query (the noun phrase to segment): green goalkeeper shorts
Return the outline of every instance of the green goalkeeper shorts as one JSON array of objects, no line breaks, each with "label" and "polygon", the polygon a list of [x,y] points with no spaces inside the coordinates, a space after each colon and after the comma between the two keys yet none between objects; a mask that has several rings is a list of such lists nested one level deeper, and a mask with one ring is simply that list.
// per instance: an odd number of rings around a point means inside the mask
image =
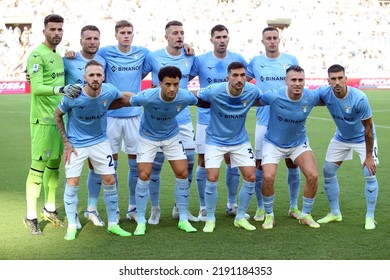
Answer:
[{"label": "green goalkeeper shorts", "polygon": [[59,159],[63,152],[63,143],[60,135],[55,125],[51,125],[31,124],[31,148],[32,160],[41,160],[46,161],[50,160]]}]

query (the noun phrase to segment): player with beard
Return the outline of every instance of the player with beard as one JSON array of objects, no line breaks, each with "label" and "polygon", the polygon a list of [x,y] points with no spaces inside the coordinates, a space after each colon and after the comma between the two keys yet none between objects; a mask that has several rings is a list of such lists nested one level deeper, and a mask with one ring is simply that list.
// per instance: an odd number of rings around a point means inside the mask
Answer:
[{"label": "player with beard", "polygon": [[[64,238],[67,240],[75,240],[77,233],[77,229],[81,228],[77,214],[79,181],[85,159],[89,159],[93,167],[95,173],[101,175],[104,191],[103,199],[106,206],[108,222],[107,232],[122,236],[130,236],[131,234],[120,227],[117,222],[116,213],[118,206],[118,194],[116,186],[114,163],[109,141],[106,133],[107,121],[107,112],[111,103],[115,100],[122,101],[122,106],[130,106],[129,101],[130,92],[127,97],[111,84],[103,83],[105,78],[103,66],[95,60],[91,60],[86,64],[84,79],[86,83],[80,96],[75,99],[63,98],[57,108],[54,115],[57,127],[64,144],[64,157],[66,180],[64,195],[64,201],[65,209],[68,221],[68,227],[67,232]],[[68,118],[66,129],[64,124],[63,117],[66,113]]]},{"label": "player with beard", "polygon": [[60,55],[57,51],[57,47],[61,42],[63,35],[63,25],[64,21],[63,17],[55,14],[45,16],[43,34],[46,40],[30,53],[27,63],[27,70],[30,78],[31,88],[31,105],[30,118],[31,140],[31,156],[32,160],[28,176],[26,182],[26,192],[27,212],[24,223],[32,235],[39,235],[42,233],[39,227],[37,216],[37,200],[40,195],[42,184],[44,188],[44,207],[41,212],[42,218],[50,222],[55,226],[63,227],[64,225],[58,214],[56,207],[56,191],[58,186],[59,174],[59,168],[63,151],[63,145],[59,134],[56,128],[53,115],[58,103],[64,94],[75,97],[81,92],[81,86],[68,85],[64,88],[64,66],[63,61]]},{"label": "player with beard", "polygon": [[[63,59],[65,71],[65,84],[72,84],[76,83],[80,84],[84,84],[84,80],[85,66],[87,62],[93,59],[101,63],[105,70],[106,63],[103,57],[97,54],[100,44],[100,31],[95,25],[86,25],[81,30],[80,44],[82,48],[79,52],[74,53],[68,52]],[[95,177],[90,175],[93,174],[93,169],[91,164],[89,163],[90,170],[88,178],[88,205],[84,215],[87,219],[91,220],[95,226],[104,226],[105,224],[100,217],[97,207],[100,192],[101,188],[101,184],[94,184],[90,181]]]}]

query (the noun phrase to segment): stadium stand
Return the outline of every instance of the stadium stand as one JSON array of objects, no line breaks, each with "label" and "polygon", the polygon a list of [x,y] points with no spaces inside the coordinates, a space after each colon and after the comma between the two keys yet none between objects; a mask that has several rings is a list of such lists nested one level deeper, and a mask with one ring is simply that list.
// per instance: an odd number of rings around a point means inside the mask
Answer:
[{"label": "stadium stand", "polygon": [[281,0],[277,1],[269,0],[195,0],[191,1],[179,0],[164,1],[142,0],[119,0],[103,1],[87,0],[81,1],[75,0],[43,2],[39,0],[2,0],[0,4],[0,10],[4,11],[0,17],[0,81],[15,80],[24,80],[24,71],[29,50],[40,43],[42,28],[41,24],[44,16],[50,13],[57,13],[65,16],[64,37],[59,49],[63,54],[67,49],[79,50],[79,29],[86,24],[96,24],[102,32],[101,45],[115,44],[114,29],[115,20],[128,19],[135,25],[135,33],[134,44],[144,46],[152,50],[160,48],[166,44],[163,31],[166,22],[175,19],[182,21],[186,27],[186,42],[191,43],[198,55],[210,50],[209,33],[210,28],[218,23],[226,25],[232,38],[229,46],[230,50],[240,52],[247,60],[263,51],[261,43],[261,31],[268,23],[287,22],[280,25],[282,42],[280,50],[296,54],[308,77],[317,77],[324,74],[326,70],[331,64],[338,63],[345,65],[350,77],[388,77],[390,70],[390,54],[387,50],[390,46],[390,1],[366,0]]}]

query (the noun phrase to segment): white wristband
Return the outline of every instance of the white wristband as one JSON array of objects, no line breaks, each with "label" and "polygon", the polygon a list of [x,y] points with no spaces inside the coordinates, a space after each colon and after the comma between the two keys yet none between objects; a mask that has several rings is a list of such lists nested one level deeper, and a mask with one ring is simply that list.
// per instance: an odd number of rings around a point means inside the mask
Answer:
[{"label": "white wristband", "polygon": [[57,86],[53,87],[53,94],[56,95],[62,95],[61,88],[62,90],[62,86]]}]

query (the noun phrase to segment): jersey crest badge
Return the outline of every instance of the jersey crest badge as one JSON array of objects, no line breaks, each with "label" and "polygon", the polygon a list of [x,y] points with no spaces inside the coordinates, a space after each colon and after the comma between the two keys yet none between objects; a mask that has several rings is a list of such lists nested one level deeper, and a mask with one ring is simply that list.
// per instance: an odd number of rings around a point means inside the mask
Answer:
[{"label": "jersey crest badge", "polygon": [[103,106],[106,107],[107,105],[107,101],[109,100],[105,99],[107,100],[102,100]]},{"label": "jersey crest badge", "polygon": [[177,113],[178,112],[180,112],[181,108],[181,106],[176,106]]},{"label": "jersey crest badge", "polygon": [[347,105],[345,107],[345,111],[346,113],[350,113],[351,111],[351,106]]},{"label": "jersey crest badge", "polygon": [[308,105],[304,105],[303,104],[302,109],[305,114],[307,111],[307,109]]},{"label": "jersey crest badge", "polygon": [[39,64],[34,64],[33,67],[33,71],[32,69],[33,73],[37,73],[39,69]]}]

